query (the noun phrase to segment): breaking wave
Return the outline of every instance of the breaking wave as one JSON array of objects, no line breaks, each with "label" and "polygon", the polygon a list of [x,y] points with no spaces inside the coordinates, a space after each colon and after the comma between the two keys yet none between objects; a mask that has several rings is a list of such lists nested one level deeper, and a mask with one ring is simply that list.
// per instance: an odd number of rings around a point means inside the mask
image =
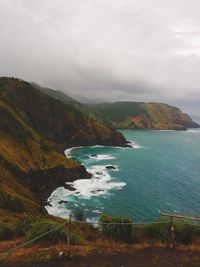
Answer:
[{"label": "breaking wave", "polygon": [[185,132],[188,133],[194,133],[199,134],[200,132],[200,128],[196,128],[198,129],[189,129]]},{"label": "breaking wave", "polygon": [[[57,188],[51,195],[48,200],[49,204],[46,208],[49,214],[62,217],[68,217],[71,211],[68,207],[67,202],[74,201],[74,206],[80,206],[76,202],[82,199],[89,199],[92,197],[97,197],[108,194],[112,190],[119,190],[126,186],[126,182],[119,182],[109,174],[107,167],[109,165],[94,165],[87,169],[88,172],[92,174],[92,178],[88,179],[81,179],[71,182],[66,183],[72,190],[65,189],[64,187]],[[115,171],[119,168],[115,165],[111,165]]]},{"label": "breaking wave", "polygon": [[88,156],[90,157],[88,158],[94,159],[98,161],[103,160],[108,160],[117,159],[113,156],[108,154],[93,154]]}]

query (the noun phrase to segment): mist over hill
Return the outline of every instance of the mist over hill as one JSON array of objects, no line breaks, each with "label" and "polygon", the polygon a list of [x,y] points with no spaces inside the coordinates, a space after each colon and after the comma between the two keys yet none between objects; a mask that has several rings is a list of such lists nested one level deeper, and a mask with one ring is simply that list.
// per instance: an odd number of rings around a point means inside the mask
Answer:
[{"label": "mist over hill", "polygon": [[126,101],[122,102],[98,103],[90,103],[84,104],[77,101],[60,91],[40,87],[39,89],[45,93],[65,103],[71,103],[91,116],[104,122],[108,125],[115,128],[124,129],[155,129],[159,130],[166,129],[181,130],[185,130],[188,128],[195,128],[199,127],[199,124],[192,120],[190,116],[184,113],[178,108],[167,104],[161,103],[130,102]]}]

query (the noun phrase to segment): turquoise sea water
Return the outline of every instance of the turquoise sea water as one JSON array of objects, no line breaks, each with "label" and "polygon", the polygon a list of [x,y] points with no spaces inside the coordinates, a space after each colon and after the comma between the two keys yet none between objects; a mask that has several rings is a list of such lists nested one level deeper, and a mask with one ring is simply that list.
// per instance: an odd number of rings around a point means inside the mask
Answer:
[{"label": "turquoise sea water", "polygon": [[[96,220],[101,212],[110,214],[131,216],[135,221],[142,222],[155,220],[159,215],[160,211],[167,211],[190,215],[200,215],[200,129],[196,130],[189,130],[185,132],[169,131],[121,131],[127,139],[133,142],[133,148],[97,147],[92,147],[76,148],[70,152],[70,156],[80,161],[93,174],[93,178],[88,180],[79,180],[70,185],[74,188],[74,192],[61,188],[57,189],[50,198],[52,206],[47,208],[50,213],[65,217],[70,212],[75,213],[77,209],[81,208],[85,213],[88,219],[92,220]],[[109,165],[113,165],[116,169],[105,169]],[[59,204],[60,199],[69,202]]]}]

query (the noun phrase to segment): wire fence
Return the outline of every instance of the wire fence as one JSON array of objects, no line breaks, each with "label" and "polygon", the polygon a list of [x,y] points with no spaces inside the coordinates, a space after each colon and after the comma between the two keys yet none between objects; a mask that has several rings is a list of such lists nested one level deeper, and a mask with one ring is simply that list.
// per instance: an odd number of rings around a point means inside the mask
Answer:
[{"label": "wire fence", "polygon": [[[4,257],[8,256],[18,250],[32,244],[36,241],[39,240],[53,232],[66,225],[67,227],[67,242],[69,254],[70,252],[70,229],[72,224],[77,224],[90,225],[94,227],[95,228],[100,228],[106,226],[129,226],[127,225],[138,227],[146,226],[159,225],[170,225],[171,236],[171,240],[173,244],[175,241],[174,229],[174,225],[187,225],[194,226],[199,228],[200,226],[199,221],[200,223],[200,218],[191,217],[178,215],[163,213],[159,215],[170,218],[170,220],[149,222],[136,223],[132,222],[102,222],[98,221],[94,222],[85,221],[71,220],[71,215],[68,220],[65,222],[55,227],[44,233],[40,234],[38,232],[38,235],[34,238],[15,247],[0,254],[0,259]],[[197,224],[187,222],[190,221],[199,223]],[[180,221],[180,219],[184,219],[188,220],[188,221]],[[179,219],[179,221],[174,221],[174,219]]]},{"label": "wire fence", "polygon": [[33,239],[23,243],[17,246],[16,247],[9,250],[1,254],[0,253],[0,257],[6,256],[14,252],[19,249],[29,245],[40,239],[45,236],[46,236],[52,232],[53,232],[58,229],[67,224],[68,224],[68,222],[64,222],[66,223],[61,224],[58,226],[42,234],[37,236],[37,237]]}]

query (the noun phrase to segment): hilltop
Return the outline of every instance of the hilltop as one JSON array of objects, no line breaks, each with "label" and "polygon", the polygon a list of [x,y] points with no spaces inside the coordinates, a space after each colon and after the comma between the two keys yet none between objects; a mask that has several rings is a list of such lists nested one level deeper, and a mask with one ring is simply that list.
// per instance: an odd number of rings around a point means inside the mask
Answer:
[{"label": "hilltop", "polygon": [[198,123],[194,122],[190,116],[182,112],[179,108],[162,103],[128,102],[127,101],[121,102],[108,103],[90,104],[83,104],[66,95],[66,94],[60,91],[55,90],[38,86],[39,89],[46,94],[66,104],[72,104],[79,110],[91,117],[95,119],[103,122],[108,125],[117,129],[142,129],[165,130],[185,130],[188,128],[196,128],[200,127]]},{"label": "hilltop", "polygon": [[116,128],[123,129],[148,129],[167,130],[171,129],[174,130],[185,130],[188,128],[196,128],[200,126],[192,120],[190,116],[184,113],[176,107],[161,103],[155,103],[133,102],[117,102],[113,103],[107,103],[87,105],[89,109],[102,118],[106,118],[106,122],[112,126]]}]

